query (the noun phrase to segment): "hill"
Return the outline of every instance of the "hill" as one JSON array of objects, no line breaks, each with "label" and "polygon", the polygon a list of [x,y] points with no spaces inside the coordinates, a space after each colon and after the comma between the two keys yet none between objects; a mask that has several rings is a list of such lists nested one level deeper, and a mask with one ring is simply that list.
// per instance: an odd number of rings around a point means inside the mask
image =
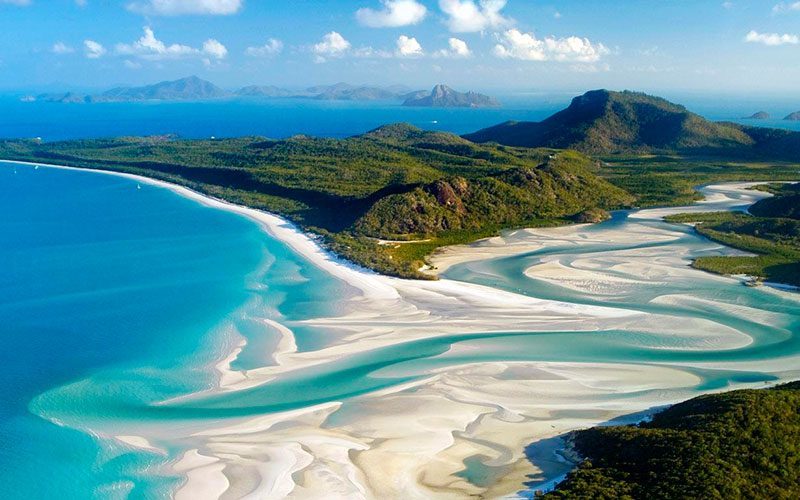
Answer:
[{"label": "hill", "polygon": [[543,496],[547,499],[572,498],[595,499],[625,498],[630,499],[676,498],[797,498],[800,494],[800,384],[796,382],[769,389],[732,391],[720,394],[701,396],[673,406],[655,415],[651,421],[634,426],[599,427],[574,433],[572,439],[575,449],[585,460],[552,492]]},{"label": "hill", "polygon": [[110,102],[126,102],[156,100],[201,100],[221,98],[231,96],[228,92],[207,81],[194,76],[172,81],[165,81],[150,85],[135,87],[119,87],[97,94],[91,95],[79,94],[70,92],[62,94],[44,94],[37,96],[36,100],[48,102],[73,103]]},{"label": "hill", "polygon": [[207,81],[194,76],[172,81],[165,81],[151,85],[136,87],[121,87],[109,90],[98,95],[90,96],[89,100],[93,102],[118,102],[156,100],[200,100],[221,98],[231,96],[228,92]]},{"label": "hill", "polygon": [[465,93],[458,92],[443,84],[440,84],[435,86],[429,94],[419,92],[409,95],[402,106],[423,107],[496,107],[501,104],[495,99],[486,95],[470,91]]},{"label": "hill", "polygon": [[[180,140],[170,137],[101,139],[44,143],[32,140],[0,141],[0,157],[5,158],[129,172],[171,181],[229,201],[278,213],[323,236],[330,248],[351,260],[384,273],[417,278],[426,254],[443,244],[469,241],[492,234],[504,227],[564,223],[579,212],[592,208],[610,209],[632,204],[633,197],[596,176],[597,163],[580,153],[510,148],[501,146],[474,144],[453,134],[424,131],[406,124],[387,125],[363,135],[341,140],[298,136],[279,141],[256,137],[214,140]],[[425,241],[397,247],[379,244],[375,237]]]},{"label": "hill", "polygon": [[795,112],[791,113],[784,118],[784,120],[791,121],[800,121],[800,111]]},{"label": "hill", "polygon": [[770,118],[770,114],[764,111],[759,111],[747,117],[744,117],[744,119],[761,120],[766,120]]},{"label": "hill", "polygon": [[726,122],[711,122],[681,106],[661,98],[630,91],[619,92],[595,90],[574,98],[569,107],[540,122],[507,122],[463,136],[478,143],[494,142],[511,146],[532,147],[571,148],[590,154],[602,155],[660,153],[705,154],[775,158],[800,159],[800,133],[782,130],[748,127]]}]

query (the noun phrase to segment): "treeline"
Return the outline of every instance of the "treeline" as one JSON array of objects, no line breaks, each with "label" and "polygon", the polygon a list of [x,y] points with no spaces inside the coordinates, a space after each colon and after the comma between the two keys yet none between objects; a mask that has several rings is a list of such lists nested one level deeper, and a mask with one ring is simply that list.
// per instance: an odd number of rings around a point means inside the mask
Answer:
[{"label": "treeline", "polygon": [[651,421],[632,426],[598,427],[574,433],[570,438],[574,448],[584,459],[555,490],[542,496],[547,499],[725,499],[742,498],[787,499],[800,498],[800,383],[796,382],[762,390],[740,390],[698,397],[671,407],[655,415]]}]

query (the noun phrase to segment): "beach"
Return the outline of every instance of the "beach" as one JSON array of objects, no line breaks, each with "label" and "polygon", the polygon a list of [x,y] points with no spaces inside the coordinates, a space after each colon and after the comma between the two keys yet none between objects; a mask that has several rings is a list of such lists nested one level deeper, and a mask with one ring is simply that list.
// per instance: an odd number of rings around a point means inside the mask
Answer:
[{"label": "beach", "polygon": [[[128,429],[123,424],[91,429],[99,436],[154,455],[168,448],[185,450],[168,468],[183,479],[175,492],[175,498],[325,497],[330,498],[463,498],[470,495],[501,498],[549,482],[573,467],[557,454],[564,432],[614,420],[637,421],[644,412],[705,392],[749,384],[758,386],[798,376],[800,350],[778,349],[799,301],[795,293],[773,289],[749,290],[735,279],[707,274],[687,267],[694,254],[731,251],[691,235],[685,227],[658,222],[665,214],[742,208],[764,195],[741,183],[705,188],[706,200],[693,206],[633,212],[620,224],[518,230],[470,245],[447,248],[433,258],[439,281],[412,281],[381,276],[337,259],[296,227],[277,216],[213,199],[177,185],[128,174],[99,172],[162,188],[207,206],[236,213],[257,222],[265,232],[326,273],[354,288],[354,294],[336,298],[338,314],[301,321],[302,326],[329,333],[329,341],[319,349],[298,349],[292,327],[268,317],[259,319],[278,338],[266,364],[237,370],[236,359],[249,345],[239,339],[207,369],[217,372],[217,387],[161,404],[165,407],[238,410],[223,418],[209,418],[185,425],[181,422],[157,422]],[[291,389],[293,409],[262,411],[274,403],[270,387]],[[747,349],[774,345],[774,351],[753,356]],[[740,292],[749,299],[740,305],[725,298]],[[750,321],[774,326],[774,330],[752,330]],[[730,373],[762,373],[752,381]],[[514,273],[501,272],[502,261],[514,265]],[[512,259],[534,253],[532,262]],[[696,294],[684,284],[701,283]],[[314,387],[314,380],[324,380],[328,387]]]}]

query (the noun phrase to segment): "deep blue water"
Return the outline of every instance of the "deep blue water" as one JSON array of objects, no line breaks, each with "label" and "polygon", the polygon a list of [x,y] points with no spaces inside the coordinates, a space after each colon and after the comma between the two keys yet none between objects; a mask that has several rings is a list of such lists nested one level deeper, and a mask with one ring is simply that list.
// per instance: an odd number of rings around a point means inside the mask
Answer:
[{"label": "deep blue water", "polygon": [[[509,120],[541,120],[566,107],[572,98],[580,92],[497,95],[504,105],[499,109],[445,109],[401,107],[396,101],[367,102],[323,101],[304,99],[238,99],[198,102],[164,102],[69,104],[40,102],[22,103],[17,96],[0,96],[0,138],[25,138],[40,137],[46,141],[130,135],[175,134],[184,138],[231,137],[253,135],[282,138],[297,134],[331,137],[344,137],[360,134],[387,123],[406,122],[425,129],[446,131],[463,134]],[[780,120],[787,114],[800,109],[800,103],[788,98],[720,97],[676,94],[664,96],[710,119],[735,121],[749,125],[785,128],[800,130],[800,123]],[[775,119],[766,121],[740,120],[759,110],[769,111]]]},{"label": "deep blue water", "polygon": [[541,120],[568,104],[573,94],[556,95],[512,96],[505,98],[503,107],[482,109],[443,109],[402,107],[395,101],[368,102],[322,101],[303,99],[236,99],[215,101],[73,104],[40,102],[24,103],[16,97],[0,97],[0,138],[40,137],[47,141],[77,138],[108,137],[135,135],[176,134],[185,138],[226,137],[257,135],[273,138],[282,138],[297,134],[331,137],[345,137],[362,133],[388,123],[407,122],[425,129],[449,131],[461,134],[509,120]]}]

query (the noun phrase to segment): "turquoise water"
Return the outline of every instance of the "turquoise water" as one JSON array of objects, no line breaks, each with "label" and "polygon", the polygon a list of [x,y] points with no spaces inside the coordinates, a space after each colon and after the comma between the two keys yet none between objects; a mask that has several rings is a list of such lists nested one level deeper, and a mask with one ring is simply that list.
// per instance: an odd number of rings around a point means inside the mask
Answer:
[{"label": "turquoise water", "polygon": [[206,366],[227,350],[234,335],[256,335],[264,343],[275,334],[249,326],[248,312],[253,309],[291,324],[291,320],[335,313],[324,299],[331,295],[346,296],[349,289],[301,260],[247,219],[185,199],[167,190],[116,177],[91,173],[1,164],[0,169],[0,333],[0,364],[3,368],[3,389],[0,393],[0,496],[7,498],[84,498],[134,488],[134,497],[147,492],[155,494],[174,487],[177,478],[153,474],[168,457],[144,454],[98,442],[87,435],[39,418],[34,400],[42,392],[79,380],[85,390],[62,419],[75,415],[81,424],[89,423],[91,414],[108,423],[110,418],[86,395],[98,390],[113,397],[115,405],[152,403],[209,387],[214,381]]},{"label": "turquoise water", "polygon": [[[166,455],[141,452],[72,429],[135,434],[136,427],[200,429],[205,422],[307,407],[329,401],[346,401],[371,392],[425,377],[432,370],[486,361],[555,361],[663,364],[696,374],[700,381],[693,390],[699,392],[742,383],[765,383],[777,379],[771,371],[735,366],[743,361],[777,362],[800,353],[800,302],[796,294],[778,294],[700,273],[678,274],[666,281],[640,284],[612,296],[598,296],[527,276],[523,271],[544,258],[556,256],[568,267],[574,260],[636,248],[669,253],[680,247],[693,255],[725,252],[688,229],[653,221],[631,221],[623,211],[612,220],[588,229],[599,234],[643,224],[679,233],[674,239],[642,243],[609,242],[564,246],[455,266],[445,276],[546,299],[644,312],[665,318],[659,331],[637,329],[635,323],[601,331],[513,332],[458,334],[423,339],[348,355],[305,370],[290,372],[266,384],[242,391],[164,401],[211,387],[214,381],[209,366],[244,338],[248,345],[233,365],[240,369],[267,366],[278,335],[259,319],[271,318],[294,330],[299,350],[316,350],[336,341],[336,333],[310,327],[304,320],[335,315],[353,290],[304,260],[243,217],[203,206],[164,189],[109,175],[3,164],[0,171],[0,361],[6,382],[0,396],[0,487],[4,498],[87,498],[129,494],[132,498],[164,496],[180,482],[164,465],[184,450],[168,447]],[[696,318],[735,328],[754,340],[746,347],[689,349],[679,336],[670,336],[670,319]],[[655,299],[673,295],[694,297],[704,302],[667,303]],[[769,324],[744,311],[769,312]],[[715,368],[692,365],[719,362]],[[348,413],[330,418],[330,426]],[[489,480],[481,472],[475,481]]]}]

